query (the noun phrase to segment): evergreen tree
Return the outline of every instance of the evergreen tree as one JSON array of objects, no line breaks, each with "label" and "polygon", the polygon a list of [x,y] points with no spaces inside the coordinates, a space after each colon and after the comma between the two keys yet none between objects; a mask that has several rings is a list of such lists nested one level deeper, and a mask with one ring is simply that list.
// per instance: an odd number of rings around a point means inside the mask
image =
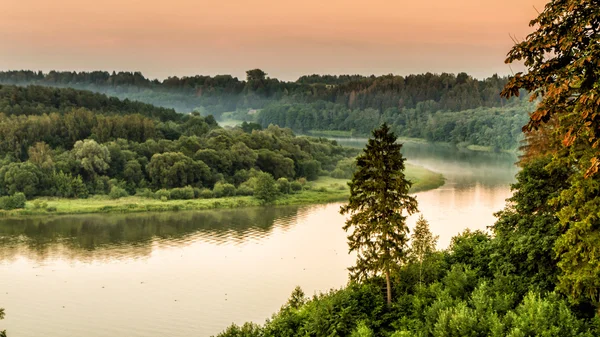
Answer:
[{"label": "evergreen tree", "polygon": [[341,208],[340,213],[351,215],[343,228],[347,231],[351,230],[348,240],[350,252],[357,252],[357,260],[356,265],[350,268],[351,278],[360,280],[381,273],[385,274],[387,289],[387,301],[389,306],[392,300],[390,276],[391,269],[404,261],[407,254],[408,228],[406,224],[407,216],[417,211],[417,200],[408,194],[412,183],[406,179],[404,172],[405,166],[405,159],[400,152],[402,145],[396,143],[397,138],[391,131],[387,124],[383,124],[379,129],[374,130],[363,153],[357,157],[357,170],[349,184],[351,195],[349,199],[349,203]]},{"label": "evergreen tree", "polygon": [[435,252],[437,243],[439,236],[434,236],[430,230],[428,221],[421,215],[416,223],[415,228],[411,237],[411,255],[415,261],[419,262],[419,283],[422,283],[422,269],[423,263],[427,256],[434,252]]}]

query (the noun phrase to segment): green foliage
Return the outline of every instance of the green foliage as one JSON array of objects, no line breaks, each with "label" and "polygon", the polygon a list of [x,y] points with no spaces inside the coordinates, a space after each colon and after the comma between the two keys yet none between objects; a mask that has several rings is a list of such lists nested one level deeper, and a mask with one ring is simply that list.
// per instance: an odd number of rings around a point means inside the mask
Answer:
[{"label": "green foliage", "polygon": [[118,199],[120,198],[129,196],[128,192],[124,189],[118,186],[112,186],[110,191],[109,196],[112,199]]},{"label": "green foliage", "polygon": [[278,192],[276,182],[274,178],[270,174],[266,173],[259,173],[256,178],[256,183],[254,189],[254,197],[258,199],[264,203],[269,203],[275,200],[277,196]]},{"label": "green foliage", "polygon": [[297,192],[302,190],[303,189],[303,185],[298,181],[293,181],[290,183],[290,187],[292,191]]},{"label": "green foliage", "polygon": [[553,251],[556,241],[563,231],[556,216],[557,206],[551,204],[550,200],[555,198],[568,187],[569,168],[565,166],[554,167],[548,166],[551,161],[551,157],[543,157],[531,161],[523,165],[522,169],[517,175],[517,182],[512,185],[513,194],[504,210],[495,214],[498,219],[492,227],[495,239],[493,240],[494,252],[491,261],[495,271],[507,275],[518,275],[518,291],[522,294],[526,293],[528,289],[535,289],[539,291],[553,291],[556,283],[559,272],[556,255]]},{"label": "green foliage", "polygon": [[432,234],[429,228],[429,224],[421,214],[412,233],[411,240],[410,257],[419,263],[419,282],[422,283],[422,268],[424,260],[428,257],[436,250],[437,241],[439,237]]},{"label": "green foliage", "polygon": [[305,177],[307,180],[312,181],[317,180],[321,170],[321,166],[319,162],[315,160],[305,160],[298,163],[298,171],[297,175],[300,177]]},{"label": "green foliage", "polygon": [[141,188],[136,191],[135,195],[141,197],[153,199],[157,197],[156,196],[154,192],[148,188]]},{"label": "green foliage", "polygon": [[290,194],[291,192],[291,185],[288,179],[284,178],[279,178],[277,181],[277,183],[278,191],[283,194]]},{"label": "green foliage", "polygon": [[109,151],[106,146],[98,144],[95,140],[86,139],[82,141],[78,140],[75,144],[73,150],[75,157],[80,163],[81,166],[86,172],[92,176],[103,173],[108,170],[111,159]]},{"label": "green foliage", "polygon": [[373,337],[373,331],[366,325],[364,321],[361,321],[357,326],[350,336],[351,337]]},{"label": "green foliage", "polygon": [[582,331],[582,322],[575,317],[564,301],[559,299],[554,293],[543,299],[539,295],[532,293],[528,293],[521,304],[513,311],[508,313],[506,318],[507,324],[507,331],[506,336],[515,337],[534,336],[592,336],[591,334],[587,334]]},{"label": "green foliage", "polygon": [[479,230],[473,231],[466,229],[460,234],[452,238],[449,250],[451,250],[447,257],[449,264],[463,264],[476,271],[479,276],[491,276],[490,266],[492,250],[491,237],[486,233]]},{"label": "green foliage", "polygon": [[218,334],[216,337],[263,337],[262,329],[257,325],[253,323],[246,323],[240,327],[234,324],[230,326],[224,331]]},{"label": "green foliage", "polygon": [[18,192],[13,195],[0,197],[0,209],[6,210],[10,210],[24,208],[27,200],[25,194],[21,192]]},{"label": "green foliage", "polygon": [[388,304],[391,304],[391,296],[390,271],[397,265],[405,261],[407,253],[408,229],[405,217],[417,211],[417,200],[408,194],[411,184],[404,176],[404,159],[400,151],[402,145],[396,143],[397,138],[385,123],[381,128],[373,131],[373,138],[369,139],[368,143],[364,151],[357,159],[357,170],[349,184],[351,196],[348,204],[341,208],[341,213],[351,215],[344,227],[346,231],[351,230],[348,240],[350,252],[357,252],[357,261],[356,266],[349,268],[353,279],[363,279],[383,272],[386,276],[388,295]]},{"label": "green foliage", "polygon": [[199,194],[199,198],[207,199],[214,198],[215,196],[214,192],[211,190],[206,188],[202,188]]},{"label": "green foliage", "polygon": [[171,195],[170,191],[166,189],[159,189],[161,190],[157,190],[154,194],[157,199],[163,200],[163,198],[166,200],[170,199]]},{"label": "green foliage", "polygon": [[177,188],[171,189],[169,194],[169,198],[173,200],[186,200],[193,199],[195,198],[195,194],[194,190],[191,186],[187,186],[182,188]]},{"label": "green foliage", "polygon": [[6,194],[13,194],[18,192],[22,192],[29,197],[37,195],[43,181],[43,175],[41,170],[32,163],[27,162],[25,163],[13,163],[0,167],[0,177],[2,185],[1,190]]},{"label": "green foliage", "polygon": [[600,232],[598,212],[600,205],[598,194],[600,187],[600,157],[598,149],[600,145],[600,85],[600,67],[597,62],[600,57],[598,26],[600,11],[597,1],[590,0],[576,1],[564,1],[554,0],[548,2],[544,9],[530,24],[537,27],[527,38],[515,45],[509,53],[506,62],[510,63],[516,61],[524,62],[528,70],[524,73],[520,72],[512,76],[502,92],[503,97],[518,96],[521,89],[530,90],[533,99],[540,99],[524,130],[528,133],[529,146],[534,147],[538,138],[550,141],[540,142],[548,147],[541,152],[552,153],[552,167],[569,167],[574,170],[567,180],[568,186],[563,190],[551,201],[556,210],[562,232],[551,231],[551,234],[559,234],[554,247],[558,260],[557,264],[560,269],[559,280],[559,290],[568,295],[572,302],[592,302],[600,314],[600,249],[598,243]]},{"label": "green foliage", "polygon": [[234,196],[236,192],[236,190],[235,185],[224,182],[220,181],[222,182],[217,182],[214,186],[213,190],[214,194],[217,198],[223,197]]},{"label": "green foliage", "polygon": [[47,202],[46,202],[42,200],[37,199],[32,202],[33,209],[46,209],[48,206]]},{"label": "green foliage", "polygon": [[235,194],[241,196],[250,196],[254,194],[254,188],[247,184],[241,184],[236,190]]}]

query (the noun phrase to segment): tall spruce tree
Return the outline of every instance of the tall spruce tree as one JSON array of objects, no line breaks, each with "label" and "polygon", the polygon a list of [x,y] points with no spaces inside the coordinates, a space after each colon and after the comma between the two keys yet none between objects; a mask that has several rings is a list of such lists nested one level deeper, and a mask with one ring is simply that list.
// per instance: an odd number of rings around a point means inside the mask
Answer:
[{"label": "tall spruce tree", "polygon": [[419,285],[422,281],[422,268],[424,260],[432,253],[436,251],[436,246],[439,236],[434,236],[430,230],[428,221],[421,215],[417,221],[411,237],[411,255],[414,260],[419,263]]},{"label": "tall spruce tree", "polygon": [[363,153],[357,157],[357,169],[349,185],[351,194],[348,204],[341,207],[340,213],[350,215],[343,228],[351,232],[348,237],[349,251],[357,253],[357,261],[355,266],[349,268],[352,279],[359,280],[384,273],[386,280],[388,306],[392,301],[390,274],[392,268],[403,262],[407,256],[408,228],[406,222],[407,216],[417,212],[417,200],[408,194],[412,183],[406,179],[404,172],[405,166],[405,159],[400,152],[402,145],[395,142],[397,138],[387,125],[383,124],[379,129],[374,130]]}]

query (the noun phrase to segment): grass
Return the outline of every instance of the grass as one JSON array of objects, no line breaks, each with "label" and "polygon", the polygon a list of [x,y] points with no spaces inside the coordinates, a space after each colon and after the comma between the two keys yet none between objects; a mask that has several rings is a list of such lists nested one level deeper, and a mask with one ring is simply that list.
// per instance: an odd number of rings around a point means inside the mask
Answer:
[{"label": "grass", "polygon": [[341,137],[348,138],[353,137],[353,136],[351,131],[335,130],[310,130],[306,132],[308,135],[318,137]]},{"label": "grass", "polygon": [[[333,130],[309,130],[306,135],[319,137],[340,138],[347,138],[357,140],[357,144],[343,144],[346,146],[363,148],[367,140],[370,135],[357,134],[353,135],[351,131]],[[402,143],[407,142],[425,144],[431,144],[463,147],[471,151],[488,152],[492,152],[513,153],[517,152],[517,149],[495,151],[493,147],[489,146],[473,145],[468,143],[464,144],[453,145],[452,143],[446,142],[431,142],[421,138],[398,137],[398,141]],[[364,143],[361,141],[364,140]]]},{"label": "grass", "polygon": [[[156,199],[133,196],[116,199],[111,199],[107,196],[102,195],[83,199],[72,199],[44,197],[35,199],[46,203],[46,208],[36,208],[33,201],[28,201],[25,208],[8,211],[0,211],[0,216],[9,217],[44,215],[86,214],[97,213],[122,213],[197,210],[249,207],[263,205],[260,201],[250,196],[241,196],[207,199],[175,200],[163,201]],[[348,180],[322,176],[318,180],[307,183],[306,188],[300,192],[283,196],[274,201],[272,205],[294,205],[317,204],[347,200],[349,196]],[[424,168],[408,164],[405,171],[408,179],[414,182],[411,193],[438,188],[444,184],[444,179],[442,175],[428,170]]]},{"label": "grass", "polygon": [[472,145],[467,145],[466,148],[473,151],[488,152],[495,152],[510,153],[514,153],[518,150],[494,150],[494,148],[490,146]]}]

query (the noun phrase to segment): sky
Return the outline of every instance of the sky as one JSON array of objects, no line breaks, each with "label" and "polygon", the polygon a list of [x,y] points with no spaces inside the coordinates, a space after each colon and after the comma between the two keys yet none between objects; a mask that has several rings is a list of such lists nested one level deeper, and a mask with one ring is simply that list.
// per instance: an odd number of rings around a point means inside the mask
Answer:
[{"label": "sky", "polygon": [[228,74],[243,78],[247,69],[261,68],[272,77],[292,81],[305,74],[395,74],[465,72],[479,78],[490,76],[495,73],[507,75],[520,69],[517,64],[511,68],[503,62],[513,43],[511,35],[523,40],[531,30],[528,24],[544,7],[546,0],[257,0],[0,0],[0,70],[93,70],[140,71],[148,77],[162,79],[172,75],[180,76]]}]

